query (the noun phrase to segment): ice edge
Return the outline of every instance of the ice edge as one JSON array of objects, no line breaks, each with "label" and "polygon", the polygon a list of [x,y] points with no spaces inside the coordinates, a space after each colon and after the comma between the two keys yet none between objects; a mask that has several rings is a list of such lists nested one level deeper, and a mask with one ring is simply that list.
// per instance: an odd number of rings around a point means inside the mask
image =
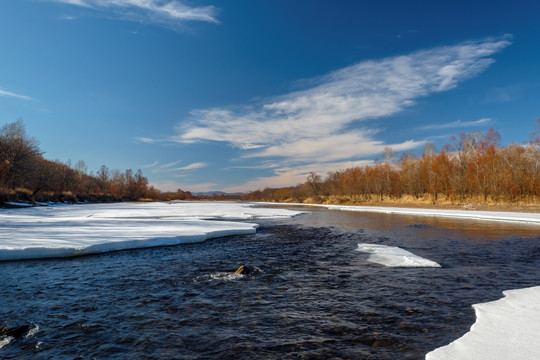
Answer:
[{"label": "ice edge", "polygon": [[487,360],[500,359],[528,360],[537,358],[540,353],[540,343],[537,338],[540,333],[540,309],[538,305],[540,297],[540,285],[523,289],[509,290],[503,292],[504,297],[495,301],[472,305],[476,315],[476,321],[472,326],[469,332],[446,346],[440,347],[426,355],[426,360],[440,360],[463,359]]}]

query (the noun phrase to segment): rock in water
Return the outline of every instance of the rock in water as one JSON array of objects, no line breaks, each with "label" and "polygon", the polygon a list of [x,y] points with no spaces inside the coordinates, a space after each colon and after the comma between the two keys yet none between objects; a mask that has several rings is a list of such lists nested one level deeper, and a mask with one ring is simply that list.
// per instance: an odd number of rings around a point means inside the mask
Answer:
[{"label": "rock in water", "polygon": [[4,336],[8,336],[12,337],[16,339],[22,338],[24,336],[28,333],[30,329],[30,325],[20,325],[22,326],[18,326],[11,328],[3,327],[5,328],[0,329],[0,335]]},{"label": "rock in water", "polygon": [[239,267],[235,272],[236,275],[249,275],[253,276],[261,272],[261,271],[258,267],[254,266],[249,266],[243,265]]}]

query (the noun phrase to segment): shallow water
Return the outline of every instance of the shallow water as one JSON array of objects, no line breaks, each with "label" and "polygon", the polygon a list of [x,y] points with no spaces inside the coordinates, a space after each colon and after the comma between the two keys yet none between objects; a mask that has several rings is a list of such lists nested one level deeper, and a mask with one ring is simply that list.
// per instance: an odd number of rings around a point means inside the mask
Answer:
[{"label": "shallow water", "polygon": [[[309,209],[313,213],[289,220],[261,221],[257,234],[217,239],[198,244],[125,251],[67,259],[0,262],[3,273],[0,289],[0,327],[32,323],[40,327],[38,332],[26,338],[11,342],[0,350],[1,359],[145,359],[282,358],[421,359],[429,351],[446,344],[464,334],[476,320],[470,304],[500,299],[503,290],[540,285],[540,239],[537,228],[511,224]],[[368,254],[355,251],[358,242],[397,246],[439,263],[442,268],[390,268],[368,262]],[[255,271],[247,275],[234,275],[235,269],[244,263]]]}]

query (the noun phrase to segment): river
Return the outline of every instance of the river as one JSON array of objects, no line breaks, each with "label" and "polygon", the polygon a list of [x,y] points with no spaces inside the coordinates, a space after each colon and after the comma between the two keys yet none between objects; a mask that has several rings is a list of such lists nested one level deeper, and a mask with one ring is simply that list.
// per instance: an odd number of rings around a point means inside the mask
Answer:
[{"label": "river", "polygon": [[[515,224],[327,210],[318,208],[301,208],[311,212],[291,219],[259,220],[257,233],[212,239],[202,243],[129,250],[69,258],[0,262],[3,275],[0,284],[0,325],[32,324],[37,329],[31,336],[12,342],[0,349],[0,359],[295,359],[422,359],[428,351],[447,344],[467,332],[476,319],[471,304],[499,299],[505,290],[539,285],[540,245],[538,227]],[[441,268],[414,268],[388,267],[369,262],[367,254],[355,250],[359,242],[399,247],[441,264]],[[243,276],[233,274],[241,264],[251,271]]]}]

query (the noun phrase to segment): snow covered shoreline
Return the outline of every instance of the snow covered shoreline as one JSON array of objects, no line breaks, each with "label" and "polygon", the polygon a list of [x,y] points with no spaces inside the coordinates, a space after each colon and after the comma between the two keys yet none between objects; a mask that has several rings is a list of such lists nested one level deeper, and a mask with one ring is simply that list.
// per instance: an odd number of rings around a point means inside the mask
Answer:
[{"label": "snow covered shoreline", "polygon": [[266,202],[258,204],[268,205],[291,206],[320,207],[332,210],[364,212],[403,215],[425,216],[475,220],[509,222],[538,225],[540,226],[540,213],[501,212],[495,211],[456,210],[417,208],[411,208],[367,206],[343,205],[314,204],[296,203],[279,203]]},{"label": "snow covered shoreline", "polygon": [[[540,225],[540,213],[522,212],[486,211],[468,210],[440,209],[376,206],[342,205],[303,203],[251,202],[216,202],[196,201],[194,202],[184,202],[195,204],[215,203],[228,204],[234,203],[239,204],[244,204],[248,206],[259,205],[271,206],[275,205],[280,207],[285,206],[320,207],[332,210],[364,212],[403,215],[424,216],[489,221],[511,222],[538,225]],[[53,203],[39,203],[38,206],[62,206],[67,205],[71,206],[76,205],[114,205],[125,203],[81,203],[75,204]],[[33,205],[26,203],[10,203],[14,207],[8,208],[0,208],[0,217],[3,210],[24,209],[34,207]],[[147,203],[148,204],[160,204],[160,202]],[[143,203],[127,203],[130,204],[145,204]]]}]

